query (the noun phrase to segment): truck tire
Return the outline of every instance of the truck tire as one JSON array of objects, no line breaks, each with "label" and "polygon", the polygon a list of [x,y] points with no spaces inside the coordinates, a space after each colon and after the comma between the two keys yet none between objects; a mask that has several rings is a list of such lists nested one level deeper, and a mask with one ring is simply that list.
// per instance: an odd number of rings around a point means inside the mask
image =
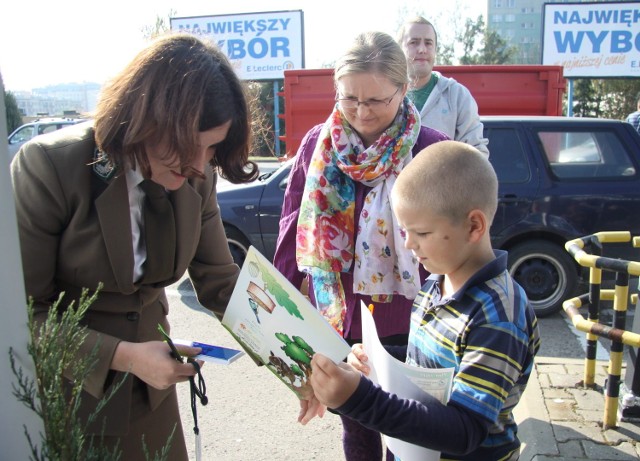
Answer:
[{"label": "truck tire", "polygon": [[242,266],[249,248],[250,246],[249,242],[239,230],[225,225],[224,228],[229,248],[234,261],[237,265]]},{"label": "truck tire", "polygon": [[509,250],[508,261],[508,269],[511,275],[523,288],[537,316],[542,317],[548,316],[562,309],[562,303],[575,295],[578,285],[578,272],[576,264],[570,254],[561,247],[553,243],[543,240],[534,240],[516,245]]}]

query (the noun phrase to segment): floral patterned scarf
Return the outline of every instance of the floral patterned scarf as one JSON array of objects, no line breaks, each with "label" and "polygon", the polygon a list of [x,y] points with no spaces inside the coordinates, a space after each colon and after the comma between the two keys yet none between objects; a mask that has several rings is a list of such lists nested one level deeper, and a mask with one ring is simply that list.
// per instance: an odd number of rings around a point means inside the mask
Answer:
[{"label": "floral patterned scarf", "polygon": [[[353,265],[354,293],[367,294],[383,302],[389,302],[395,293],[413,300],[419,289],[418,263],[410,252],[404,248],[404,241],[391,209],[389,195],[398,174],[411,159],[412,149],[420,130],[419,114],[413,104],[406,97],[399,112],[391,126],[370,147],[365,148],[361,140],[336,106],[323,127],[309,166],[298,220],[296,248],[296,258],[299,269],[311,275],[318,308],[337,331],[342,334],[346,303],[339,272],[348,272]],[[366,196],[358,225],[354,224],[355,181],[372,188]]]}]

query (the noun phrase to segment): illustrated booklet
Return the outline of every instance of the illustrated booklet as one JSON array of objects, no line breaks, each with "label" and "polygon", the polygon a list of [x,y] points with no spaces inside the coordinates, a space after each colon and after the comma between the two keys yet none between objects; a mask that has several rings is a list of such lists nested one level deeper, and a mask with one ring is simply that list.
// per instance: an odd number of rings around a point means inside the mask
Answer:
[{"label": "illustrated booklet", "polygon": [[320,352],[338,363],[344,360],[350,351],[350,347],[338,333],[322,316],[306,297],[287,280],[269,261],[252,246],[248,252],[232,295],[221,323],[242,346],[245,351],[255,360],[263,364],[302,399],[307,399],[314,393],[308,381],[311,374],[311,358],[315,352]]}]

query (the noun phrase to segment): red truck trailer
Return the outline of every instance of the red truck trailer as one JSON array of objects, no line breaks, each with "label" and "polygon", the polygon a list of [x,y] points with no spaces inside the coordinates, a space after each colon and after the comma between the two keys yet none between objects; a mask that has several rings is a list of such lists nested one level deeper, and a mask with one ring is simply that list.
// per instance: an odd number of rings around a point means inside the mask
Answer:
[{"label": "red truck trailer", "polygon": [[[435,66],[435,70],[441,72],[444,76],[451,77],[467,87],[477,102],[480,115],[562,115],[562,103],[566,85],[561,66],[539,65],[468,65],[464,66]],[[279,137],[285,144],[285,157],[295,155],[302,138],[311,127],[326,120],[335,103],[335,90],[333,80],[333,69],[302,69],[284,71],[284,88],[280,95],[284,97],[284,114],[279,115],[285,122],[285,134]]]}]

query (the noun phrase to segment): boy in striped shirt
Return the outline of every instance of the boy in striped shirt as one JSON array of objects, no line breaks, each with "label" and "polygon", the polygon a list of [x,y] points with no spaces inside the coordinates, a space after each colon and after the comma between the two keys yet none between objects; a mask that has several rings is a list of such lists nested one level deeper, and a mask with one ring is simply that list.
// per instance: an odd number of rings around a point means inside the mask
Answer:
[{"label": "boy in striped shirt", "polygon": [[336,364],[320,354],[313,356],[311,381],[317,399],[324,405],[386,435],[442,452],[442,460],[515,460],[519,457],[520,443],[512,413],[526,386],[539,346],[537,320],[523,290],[508,274],[506,252],[492,249],[489,230],[497,208],[498,180],[489,161],[473,147],[457,141],[442,141],[424,149],[400,172],[391,194],[394,213],[405,234],[405,245],[431,274],[413,304],[408,347],[388,348],[394,356],[414,366],[434,368],[455,367],[455,375],[450,400],[445,406],[435,399],[425,402],[403,399],[384,391],[365,377],[370,370],[361,344],[354,345],[347,364]]}]

